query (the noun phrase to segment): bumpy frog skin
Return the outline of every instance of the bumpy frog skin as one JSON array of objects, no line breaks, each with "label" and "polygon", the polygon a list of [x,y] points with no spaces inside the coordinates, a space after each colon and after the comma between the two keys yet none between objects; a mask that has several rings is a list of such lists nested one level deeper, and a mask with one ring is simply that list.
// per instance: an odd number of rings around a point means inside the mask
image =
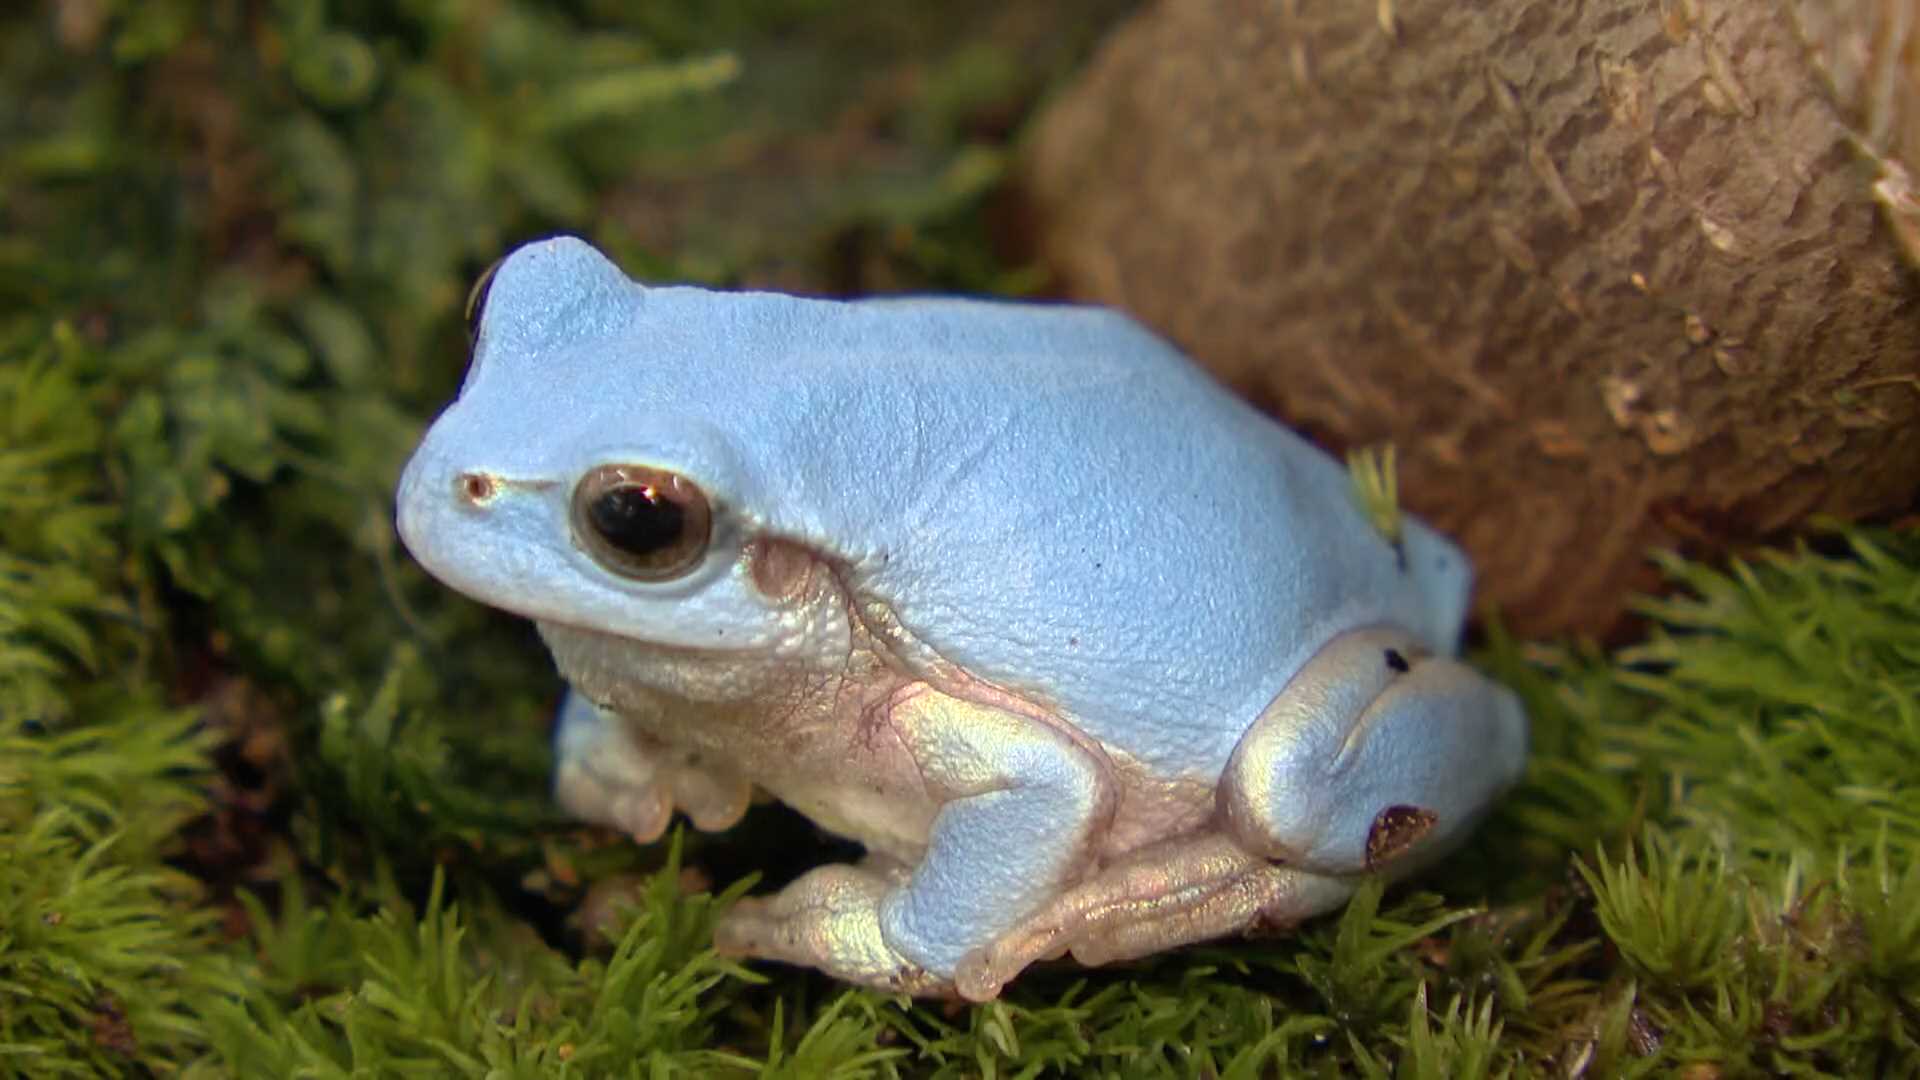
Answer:
[{"label": "bumpy frog skin", "polygon": [[556,795],[570,812],[653,841],[678,809],[704,830],[732,826],[757,786],[868,850],[861,864],[818,867],[772,897],[741,902],[717,930],[723,951],[804,964],[873,987],[987,1000],[1032,961],[1068,954],[1093,965],[1260,926],[1284,926],[1342,904],[1365,874],[1402,875],[1453,848],[1523,767],[1527,724],[1515,696],[1454,659],[1471,579],[1461,551],[1413,520],[1393,543],[1369,522],[1342,466],[1227,393],[1173,349],[1118,313],[1090,308],[951,299],[840,301],[638,285],[583,241],[561,237],[521,248],[499,266],[483,299],[470,373],[407,467],[398,492],[399,531],[417,560],[451,588],[535,620],[572,690],[560,716]]}]

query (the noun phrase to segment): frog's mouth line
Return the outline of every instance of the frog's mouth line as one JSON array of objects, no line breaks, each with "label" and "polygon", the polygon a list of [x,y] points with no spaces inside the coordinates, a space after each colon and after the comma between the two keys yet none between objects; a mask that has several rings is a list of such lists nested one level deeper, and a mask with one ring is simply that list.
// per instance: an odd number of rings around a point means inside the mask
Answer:
[{"label": "frog's mouth line", "polygon": [[824,676],[848,676],[861,665],[857,658],[865,655],[898,677],[931,682],[946,688],[955,683],[958,669],[902,627],[886,604],[858,604],[847,585],[845,568],[817,559],[818,574],[810,575],[817,585],[792,602],[802,607],[817,606],[817,618],[844,621],[850,636],[844,654],[829,657],[803,645],[810,635],[804,627],[795,629],[803,648],[791,648],[791,643],[714,645],[648,642],[570,620],[520,613],[534,623],[551,652],[597,657],[606,662],[637,665],[750,666],[776,677],[802,679]]},{"label": "frog's mouth line", "polygon": [[579,643],[607,651],[639,656],[659,656],[692,660],[724,658],[768,654],[767,650],[744,646],[699,646],[649,642],[641,641],[576,623],[538,616],[522,614],[532,621],[543,638],[558,633]]}]

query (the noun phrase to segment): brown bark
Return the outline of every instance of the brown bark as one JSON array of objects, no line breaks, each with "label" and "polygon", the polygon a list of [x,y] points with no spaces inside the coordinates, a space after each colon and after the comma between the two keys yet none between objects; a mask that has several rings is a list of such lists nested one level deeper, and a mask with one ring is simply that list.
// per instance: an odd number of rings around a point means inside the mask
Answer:
[{"label": "brown bark", "polygon": [[1072,294],[1121,306],[1161,329],[1254,399],[1338,446],[1392,440],[1400,449],[1403,500],[1474,551],[1485,592],[1525,632],[1605,628],[1643,576],[1648,548],[1683,541],[1701,551],[1764,536],[1817,512],[1857,518],[1910,506],[1920,479],[1920,288],[1899,239],[1920,236],[1900,188],[1920,141],[1912,2],[1770,4],[1699,0],[1190,0],[1155,5],[1125,26],[1040,125],[1023,173],[1044,256]]},{"label": "brown bark", "polygon": [[1920,262],[1920,195],[1913,166],[1920,161],[1920,5],[1911,0],[1800,0],[1789,8],[1808,56],[1855,135],[1860,152],[1873,161],[1877,175],[1872,189],[1907,256]]}]

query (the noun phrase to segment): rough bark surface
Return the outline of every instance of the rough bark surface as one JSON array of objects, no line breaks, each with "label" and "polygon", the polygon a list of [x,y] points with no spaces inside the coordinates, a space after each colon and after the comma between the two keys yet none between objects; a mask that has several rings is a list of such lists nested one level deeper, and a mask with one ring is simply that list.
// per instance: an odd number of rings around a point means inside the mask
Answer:
[{"label": "rough bark surface", "polygon": [[1920,198],[1914,167],[1920,160],[1920,5],[1911,0],[1800,0],[1790,8],[1811,62],[1826,80],[1833,99],[1855,132],[1861,152],[1874,160],[1878,173],[1873,190],[1908,257],[1920,262]]},{"label": "rough bark surface", "polygon": [[1914,95],[1915,5],[1618,0],[1186,0],[1155,5],[1127,24],[1040,124],[1023,175],[1045,259],[1073,295],[1121,306],[1159,328],[1257,401],[1338,447],[1391,440],[1400,448],[1402,500],[1470,547],[1481,567],[1483,591],[1525,632],[1606,628],[1645,573],[1644,553],[1662,543],[1709,548],[1763,536],[1817,512],[1855,518],[1910,506],[1920,482],[1920,285],[1903,255],[1899,182],[1920,143]]}]

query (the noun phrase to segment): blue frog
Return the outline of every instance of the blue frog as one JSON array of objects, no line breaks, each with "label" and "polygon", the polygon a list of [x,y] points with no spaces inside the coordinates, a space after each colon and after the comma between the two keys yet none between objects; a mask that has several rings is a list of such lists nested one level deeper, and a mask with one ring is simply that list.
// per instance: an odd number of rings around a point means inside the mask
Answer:
[{"label": "blue frog", "polygon": [[1261,926],[1286,925],[1342,904],[1366,874],[1404,875],[1456,846],[1523,769],[1528,724],[1515,696],[1456,659],[1472,571],[1458,548],[1411,518],[1392,536],[1362,508],[1344,466],[1228,393],[1176,350],[1121,314],[1091,307],[947,298],[842,301],[637,284],[583,240],[559,237],[522,247],[498,265],[481,300],[466,382],[408,463],[398,491],[398,529],[418,562],[451,588],[535,621],[571,689],[557,733],[557,800],[573,814],[654,841],[677,809],[703,830],[729,828],[760,789],[867,849],[861,863],[818,867],[774,895],[738,903],[715,932],[723,951],[814,966],[844,980],[900,991],[988,1000],[1033,960],[1068,955],[1094,965]]}]

